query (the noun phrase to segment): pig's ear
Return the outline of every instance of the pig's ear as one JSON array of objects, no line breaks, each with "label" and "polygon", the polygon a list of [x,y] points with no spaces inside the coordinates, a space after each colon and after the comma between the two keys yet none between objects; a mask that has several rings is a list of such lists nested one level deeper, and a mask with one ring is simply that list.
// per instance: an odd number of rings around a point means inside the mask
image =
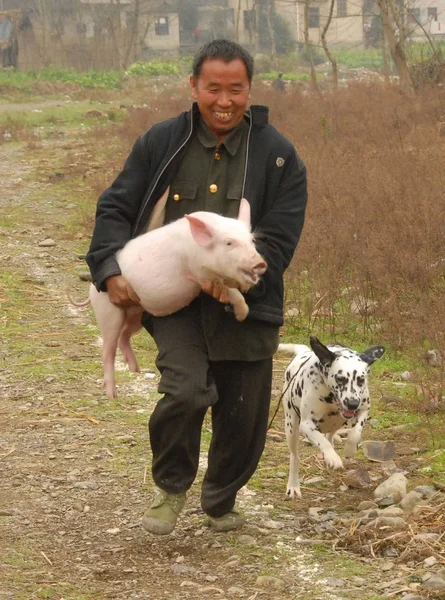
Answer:
[{"label": "pig's ear", "polygon": [[242,221],[249,229],[250,231],[251,223],[251,216],[250,205],[246,198],[242,198],[240,202],[239,212],[238,216],[238,220]]},{"label": "pig's ear", "polygon": [[201,246],[208,246],[212,243],[213,239],[212,232],[210,228],[205,222],[198,218],[191,215],[185,215],[185,217],[189,222],[190,227],[192,235],[196,242]]}]

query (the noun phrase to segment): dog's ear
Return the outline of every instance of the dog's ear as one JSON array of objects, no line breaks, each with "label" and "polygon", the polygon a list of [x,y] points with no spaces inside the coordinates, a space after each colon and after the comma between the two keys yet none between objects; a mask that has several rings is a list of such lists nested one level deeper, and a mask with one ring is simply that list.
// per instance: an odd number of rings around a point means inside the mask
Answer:
[{"label": "dog's ear", "polygon": [[314,336],[310,336],[310,345],[313,351],[319,359],[324,366],[330,365],[334,361],[336,357],[335,353],[332,352],[324,345]]},{"label": "dog's ear", "polygon": [[385,351],[385,348],[381,346],[375,346],[368,349],[364,352],[360,354],[360,358],[369,365],[372,365],[376,360],[381,358]]}]

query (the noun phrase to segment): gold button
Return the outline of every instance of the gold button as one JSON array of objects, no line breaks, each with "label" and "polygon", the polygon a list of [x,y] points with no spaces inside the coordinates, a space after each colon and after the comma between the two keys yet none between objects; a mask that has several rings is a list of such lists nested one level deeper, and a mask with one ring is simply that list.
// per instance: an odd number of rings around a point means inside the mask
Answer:
[{"label": "gold button", "polygon": [[214,159],[218,161],[219,159],[220,161],[221,156],[219,152],[216,152],[214,155]]},{"label": "gold button", "polygon": [[180,198],[179,194],[174,194],[173,198],[176,202],[180,200]]},{"label": "gold button", "polygon": [[211,184],[209,187],[209,191],[212,193],[216,193],[218,189],[218,186],[215,184]]}]

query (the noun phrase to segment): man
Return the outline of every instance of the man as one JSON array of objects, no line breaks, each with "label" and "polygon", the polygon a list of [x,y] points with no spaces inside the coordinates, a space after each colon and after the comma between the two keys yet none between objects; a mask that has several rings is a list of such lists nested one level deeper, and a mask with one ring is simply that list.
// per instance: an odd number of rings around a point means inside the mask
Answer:
[{"label": "man", "polygon": [[212,409],[212,438],[208,454],[208,467],[202,484],[201,505],[215,531],[227,531],[243,526],[244,519],[235,508],[236,494],[254,473],[265,445],[270,399],[273,355],[277,346],[279,326],[283,323],[283,273],[291,260],[302,229],[307,196],[305,167],[289,141],[268,124],[268,108],[258,106],[248,107],[253,71],[253,58],[240,45],[224,40],[215,40],[203,46],[195,56],[190,83],[194,103],[191,110],[154,126],[137,140],[122,171],[109,189],[99,199],[93,236],[87,259],[97,290],[108,290],[110,301],[123,308],[138,302],[137,296],[122,276],[114,255],[131,237],[139,235],[162,213],[164,224],[196,210],[208,210],[232,217],[237,216],[241,198],[246,197],[251,206],[251,217],[257,248],[269,265],[263,280],[245,295],[250,309],[248,320],[241,323],[236,321],[230,307],[218,302],[220,291],[211,282],[205,291],[187,307],[170,316],[157,318],[144,313],[143,324],[153,337],[158,349],[157,366],[161,374],[159,392],[164,394],[151,415],[149,429],[153,457],[152,474],[158,491],[141,524],[148,532],[165,535],[173,530],[198,469],[202,423],[208,408]]},{"label": "man", "polygon": [[277,78],[274,80],[273,85],[274,90],[280,92],[284,92],[285,90],[285,83],[283,79],[282,80],[283,74],[284,73],[279,72]]}]

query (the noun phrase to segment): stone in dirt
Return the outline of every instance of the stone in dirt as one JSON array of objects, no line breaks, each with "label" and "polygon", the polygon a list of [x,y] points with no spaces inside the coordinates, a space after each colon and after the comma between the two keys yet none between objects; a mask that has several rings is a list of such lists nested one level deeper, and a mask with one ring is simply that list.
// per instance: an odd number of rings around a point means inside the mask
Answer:
[{"label": "stone in dirt", "polygon": [[52,247],[56,246],[56,242],[51,238],[46,238],[48,239],[43,240],[40,242],[38,244],[39,247]]},{"label": "stone in dirt", "polygon": [[385,462],[390,460],[394,458],[395,454],[395,445],[393,441],[378,441],[371,440],[365,441],[362,445],[364,454],[369,460],[377,462]]},{"label": "stone in dirt", "polygon": [[378,499],[383,498],[390,496],[399,501],[406,496],[407,492],[407,479],[403,473],[394,473],[374,490],[374,497]]},{"label": "stone in dirt", "polygon": [[360,489],[368,487],[371,483],[371,479],[369,474],[366,470],[362,468],[351,470],[346,473],[344,478],[344,482],[349,488],[353,488]]}]

